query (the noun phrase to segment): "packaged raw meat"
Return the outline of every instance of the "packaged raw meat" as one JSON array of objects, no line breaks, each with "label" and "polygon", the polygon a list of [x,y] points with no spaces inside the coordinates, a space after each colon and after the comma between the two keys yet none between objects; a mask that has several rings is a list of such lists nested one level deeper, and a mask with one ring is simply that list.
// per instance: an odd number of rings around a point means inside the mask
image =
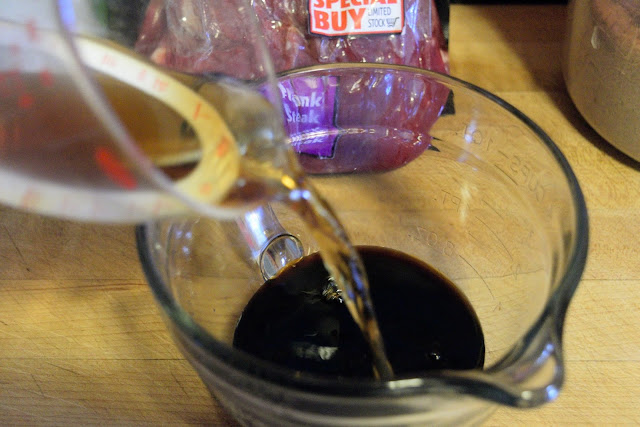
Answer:
[{"label": "packaged raw meat", "polygon": [[279,87],[282,94],[285,124],[294,149],[298,154],[299,161],[308,174],[385,171],[399,167],[414,159],[430,146],[431,138],[428,133],[432,125],[438,118],[446,102],[449,90],[427,77],[417,78],[413,72],[371,68],[365,73],[363,68],[336,68],[323,71],[314,71],[307,77],[300,76],[284,77],[279,80]]},{"label": "packaged raw meat", "polygon": [[[408,65],[447,73],[446,45],[435,0],[252,0],[252,4],[260,23],[277,72],[322,63],[349,62],[370,62]],[[243,42],[240,29],[244,23],[234,21],[235,14],[228,13],[229,9],[213,6],[222,2],[203,0],[150,0],[135,49],[162,64],[182,71],[196,73],[226,71],[215,58],[222,55],[233,55],[239,58],[240,68],[250,49]],[[242,75],[237,69],[235,75]]]},{"label": "packaged raw meat", "polygon": [[[383,76],[351,75],[342,77],[340,82],[329,79],[318,81],[284,79],[280,84],[283,100],[283,117],[294,148],[299,153],[302,165],[309,173],[327,173],[377,171],[395,168],[411,160],[428,148],[431,139],[425,133],[438,117],[448,95],[447,88],[421,80],[417,86],[405,78],[384,81]],[[435,0],[252,0],[252,4],[262,28],[276,71],[281,72],[313,65],[348,62],[399,64],[447,73],[448,65],[445,39]],[[215,7],[221,2],[208,0],[150,0],[135,47],[137,51],[166,67],[197,74],[224,73],[230,61],[217,61],[219,57],[236,58],[235,77],[251,79],[251,50],[244,44],[240,29],[244,23],[235,21],[227,8]],[[393,135],[376,132],[354,134],[341,132],[345,125],[362,127],[393,128]],[[295,97],[316,97],[312,106],[294,102]],[[362,108],[364,99],[369,103],[368,108]],[[372,98],[379,101],[372,105]]]}]

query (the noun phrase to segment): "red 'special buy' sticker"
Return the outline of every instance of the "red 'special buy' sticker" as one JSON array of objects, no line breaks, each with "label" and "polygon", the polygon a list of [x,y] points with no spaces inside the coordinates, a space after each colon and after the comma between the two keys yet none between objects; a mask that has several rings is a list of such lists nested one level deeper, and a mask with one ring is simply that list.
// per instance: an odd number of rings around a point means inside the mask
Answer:
[{"label": "red 'special buy' sticker", "polygon": [[404,0],[309,0],[309,29],[311,34],[327,36],[361,35],[378,34],[388,34],[401,33],[404,25]]}]

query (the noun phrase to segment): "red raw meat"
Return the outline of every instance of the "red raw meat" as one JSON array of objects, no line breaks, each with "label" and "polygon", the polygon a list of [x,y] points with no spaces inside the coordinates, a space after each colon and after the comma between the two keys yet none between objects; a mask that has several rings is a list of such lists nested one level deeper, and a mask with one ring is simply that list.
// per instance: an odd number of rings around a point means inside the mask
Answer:
[{"label": "red raw meat", "polygon": [[[405,25],[402,33],[387,35],[363,35],[332,37],[317,36],[308,32],[308,0],[254,0],[252,3],[277,72],[320,63],[349,62],[371,62],[408,65],[443,72],[448,71],[443,55],[444,40],[433,0],[405,0]],[[177,63],[184,72],[201,72],[205,68],[210,72],[228,72],[228,62],[215,60],[216,56],[212,53],[226,51],[246,51],[247,56],[253,49],[245,44],[244,22],[230,1],[230,8],[213,8],[214,1],[207,0],[151,0],[136,46],[137,51],[152,57],[157,49],[167,50],[163,65],[174,68]],[[233,70],[235,77],[250,78],[250,69]]]},{"label": "red raw meat", "polygon": [[[336,98],[337,111],[334,125],[338,128],[358,126],[395,129],[394,136],[379,133],[342,135],[337,138],[333,156],[323,158],[300,154],[300,160],[306,171],[313,173],[379,171],[398,167],[415,158],[429,146],[428,130],[437,119],[449,93],[442,85],[424,80],[402,79],[389,84],[377,77],[360,76],[341,81]],[[444,40],[433,0],[404,0],[405,23],[401,33],[328,37],[309,34],[309,0],[253,0],[252,5],[261,25],[266,44],[277,72],[323,63],[352,62],[370,62],[407,65],[447,73],[448,69]],[[251,35],[232,1],[229,8],[212,6],[221,3],[210,0],[151,0],[135,49],[161,65],[191,73],[225,73],[241,79],[252,79],[255,68],[252,63],[254,56],[253,46],[244,42]]]}]

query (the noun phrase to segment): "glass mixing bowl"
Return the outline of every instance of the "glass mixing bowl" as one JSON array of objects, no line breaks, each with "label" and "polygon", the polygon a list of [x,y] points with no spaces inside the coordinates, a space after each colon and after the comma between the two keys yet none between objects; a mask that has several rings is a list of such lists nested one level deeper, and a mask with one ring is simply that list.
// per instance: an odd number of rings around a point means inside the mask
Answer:
[{"label": "glass mixing bowl", "polygon": [[[508,103],[468,83],[437,73],[399,66],[345,64],[302,69],[280,76],[281,93],[298,108],[287,122],[292,142],[313,182],[332,205],[355,245],[373,245],[397,249],[429,264],[449,278],[469,300],[479,318],[485,336],[486,356],[483,370],[429,372],[419,377],[383,381],[326,377],[291,370],[258,359],[231,347],[234,329],[248,300],[285,262],[316,251],[315,244],[297,215],[276,203],[257,209],[238,221],[226,222],[203,218],[172,218],[149,223],[137,229],[137,240],[144,272],[178,346],[214,395],[242,424],[339,425],[474,424],[484,420],[496,406],[534,407],[555,399],[564,379],[562,332],[565,315],[584,268],[588,243],[587,213],[579,184],[561,152],[538,126]],[[309,125],[314,113],[303,109],[312,105],[309,87],[321,88],[326,102],[313,127]]]}]

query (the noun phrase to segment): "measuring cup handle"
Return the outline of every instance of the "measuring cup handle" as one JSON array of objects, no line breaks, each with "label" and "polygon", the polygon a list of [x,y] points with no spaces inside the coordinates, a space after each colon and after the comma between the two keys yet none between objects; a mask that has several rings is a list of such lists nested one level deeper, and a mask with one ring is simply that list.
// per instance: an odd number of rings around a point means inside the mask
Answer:
[{"label": "measuring cup handle", "polygon": [[505,357],[485,371],[449,371],[446,376],[447,386],[453,386],[459,393],[472,396],[502,405],[523,408],[536,407],[553,400],[558,396],[564,381],[565,371],[561,341],[563,324],[566,307],[558,311],[551,307],[539,319],[536,324]]},{"label": "measuring cup handle", "polygon": [[238,230],[249,250],[251,258],[257,263],[265,280],[272,278],[286,265],[304,256],[304,249],[299,239],[285,230],[278,220],[270,205],[266,204],[246,213],[235,221]]}]

